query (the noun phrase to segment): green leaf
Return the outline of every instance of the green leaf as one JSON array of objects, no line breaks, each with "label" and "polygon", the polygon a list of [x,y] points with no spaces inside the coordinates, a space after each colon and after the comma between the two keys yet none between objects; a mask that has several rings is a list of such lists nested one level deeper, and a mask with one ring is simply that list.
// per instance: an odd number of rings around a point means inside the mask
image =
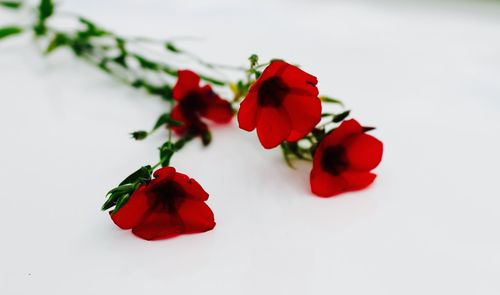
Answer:
[{"label": "green leaf", "polygon": [[40,4],[38,8],[39,12],[39,21],[42,23],[51,16],[54,12],[54,4],[52,0],[41,0]]},{"label": "green leaf", "polygon": [[133,55],[133,56],[139,63],[142,68],[154,71],[156,71],[160,69],[160,66],[156,63],[140,55],[136,54]]},{"label": "green leaf", "polygon": [[203,80],[207,82],[211,83],[218,86],[225,86],[227,83],[223,81],[216,79],[203,75],[200,74],[199,77]]},{"label": "green leaf", "polygon": [[119,185],[120,186],[124,184],[133,183],[145,183],[150,180],[151,180],[151,173],[152,171],[151,166],[147,165],[142,167],[130,175],[122,181]]},{"label": "green leaf", "polygon": [[45,51],[45,54],[49,54],[53,52],[55,50],[60,47],[68,44],[68,39],[66,35],[58,33],[58,34],[55,35],[50,42]]},{"label": "green leaf", "polygon": [[325,96],[321,96],[319,97],[321,101],[328,103],[338,104],[342,106],[344,106],[343,102],[342,101],[338,99]]},{"label": "green leaf", "polygon": [[10,36],[13,36],[19,34],[23,32],[23,30],[21,27],[13,26],[7,26],[9,27],[4,27],[0,28],[0,40]]},{"label": "green leaf", "polygon": [[349,116],[350,112],[350,110],[348,110],[346,111],[341,113],[334,116],[332,122],[337,123],[341,122],[342,121]]},{"label": "green leaf", "polygon": [[162,167],[166,167],[170,165],[170,161],[172,157],[176,150],[176,148],[174,144],[171,142],[169,141],[165,143],[160,147],[160,159],[161,165]]},{"label": "green leaf", "polygon": [[165,44],[165,48],[169,51],[176,53],[180,53],[182,51],[176,47],[173,43],[169,42],[168,42],[166,43]]},{"label": "green leaf", "polygon": [[21,8],[23,4],[22,2],[14,1],[0,1],[0,6],[2,6],[6,8],[13,9],[17,9]]},{"label": "green leaf", "polygon": [[129,183],[127,184],[121,185],[113,189],[107,193],[107,195],[118,194],[129,193],[133,192],[136,189],[137,185],[138,184],[133,183]]},{"label": "green leaf", "polygon": [[182,126],[183,124],[184,123],[172,119],[169,113],[164,113],[158,118],[153,128],[153,131],[157,129],[166,124],[169,126]]},{"label": "green leaf", "polygon": [[136,140],[141,140],[145,139],[148,135],[148,133],[147,131],[139,130],[141,131],[136,131],[131,133],[132,138],[134,138]]},{"label": "green leaf", "polygon": [[130,194],[124,194],[126,195],[122,195],[118,201],[117,201],[114,209],[113,210],[112,214],[115,214],[119,209],[123,207],[126,203],[130,197]]}]

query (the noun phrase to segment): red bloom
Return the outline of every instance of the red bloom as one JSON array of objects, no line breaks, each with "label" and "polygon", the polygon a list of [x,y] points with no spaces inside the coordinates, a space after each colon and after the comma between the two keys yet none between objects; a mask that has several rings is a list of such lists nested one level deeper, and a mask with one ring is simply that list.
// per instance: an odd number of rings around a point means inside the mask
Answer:
[{"label": "red bloom", "polygon": [[377,175],[370,172],[373,169],[380,163],[383,152],[383,144],[377,139],[364,133],[363,128],[356,120],[346,120],[339,127],[325,137],[318,146],[314,155],[313,166],[310,176],[311,189],[314,194],[323,197],[330,197],[338,194],[342,192],[363,189],[372,183]]},{"label": "red bloom", "polygon": [[317,78],[292,65],[282,61],[274,61],[265,69],[260,77],[251,87],[248,94],[241,104],[238,115],[239,127],[244,130],[251,131],[256,128],[259,139],[264,148],[274,148],[284,141],[297,141],[309,133],[321,119],[321,103],[318,97]]},{"label": "red bloom", "polygon": [[214,214],[205,202],[208,198],[208,193],[194,180],[183,174],[179,173],[172,167],[165,167],[154,172],[154,179],[148,183],[140,186],[131,196],[127,203],[114,214],[111,211],[111,217],[115,224],[124,229],[131,229],[134,234],[146,240],[153,240],[167,238],[186,233],[195,233],[208,231],[215,227]]},{"label": "red bloom", "polygon": [[227,123],[231,121],[233,115],[233,111],[230,103],[217,95],[208,84],[200,88],[200,77],[194,72],[187,70],[178,71],[178,79],[176,84],[173,89],[173,97],[178,102],[173,109],[171,115],[172,119],[182,122],[184,125],[173,128],[176,133],[183,134],[189,131],[195,134],[202,134],[208,131],[208,126],[201,120],[201,116],[217,123]]}]

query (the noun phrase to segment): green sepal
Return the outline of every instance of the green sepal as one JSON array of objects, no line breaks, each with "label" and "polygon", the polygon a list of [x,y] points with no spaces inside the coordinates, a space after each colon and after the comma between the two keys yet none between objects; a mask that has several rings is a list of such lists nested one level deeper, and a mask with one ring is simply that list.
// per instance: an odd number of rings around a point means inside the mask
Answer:
[{"label": "green sepal", "polygon": [[368,127],[363,127],[363,132],[368,132],[376,129],[376,127],[370,127],[366,126]]},{"label": "green sepal", "polygon": [[67,41],[69,41],[66,35],[58,33],[59,34],[54,35],[54,36],[47,47],[45,51],[45,54],[49,54],[51,53],[58,48],[66,45],[70,42]]}]

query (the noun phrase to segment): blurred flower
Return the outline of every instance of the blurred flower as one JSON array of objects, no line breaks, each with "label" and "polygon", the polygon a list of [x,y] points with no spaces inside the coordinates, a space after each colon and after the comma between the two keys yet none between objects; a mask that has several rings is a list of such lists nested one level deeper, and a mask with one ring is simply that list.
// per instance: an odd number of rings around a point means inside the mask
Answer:
[{"label": "blurred flower", "polygon": [[233,116],[233,111],[229,102],[219,97],[212,89],[210,85],[200,86],[200,77],[194,72],[187,70],[178,71],[178,79],[173,89],[173,96],[177,103],[174,107],[171,114],[171,118],[184,124],[180,126],[173,127],[174,131],[179,134],[183,134],[187,132],[191,132],[196,135],[202,135],[208,132],[208,127],[201,119],[201,117],[208,119],[217,123],[226,123],[230,122]]}]

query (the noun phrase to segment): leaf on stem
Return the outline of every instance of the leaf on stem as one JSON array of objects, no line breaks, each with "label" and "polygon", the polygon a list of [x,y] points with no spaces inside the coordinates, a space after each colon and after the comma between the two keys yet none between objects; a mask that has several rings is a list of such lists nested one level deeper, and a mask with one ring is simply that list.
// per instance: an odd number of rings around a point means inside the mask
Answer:
[{"label": "leaf on stem", "polygon": [[13,9],[18,9],[22,7],[23,3],[18,1],[0,1],[0,6],[2,6],[6,8]]},{"label": "leaf on stem", "polygon": [[341,113],[334,116],[332,120],[332,122],[337,123],[341,122],[342,121],[349,116],[350,112],[350,110],[348,110],[346,111]]},{"label": "leaf on stem", "polygon": [[7,26],[9,27],[4,27],[0,28],[0,40],[8,37],[11,36],[17,35],[23,32],[23,30],[21,27],[15,26]]}]

